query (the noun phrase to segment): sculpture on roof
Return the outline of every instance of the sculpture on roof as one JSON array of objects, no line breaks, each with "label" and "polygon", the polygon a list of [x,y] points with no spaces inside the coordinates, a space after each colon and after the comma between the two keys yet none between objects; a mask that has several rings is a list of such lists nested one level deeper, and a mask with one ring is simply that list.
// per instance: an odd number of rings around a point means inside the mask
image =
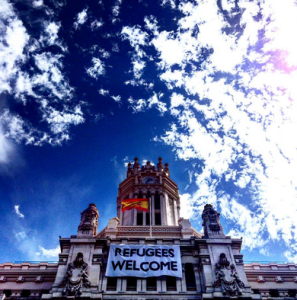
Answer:
[{"label": "sculpture on roof", "polygon": [[222,226],[220,222],[220,214],[213,208],[211,204],[206,204],[203,211],[202,216],[203,221],[204,233],[205,237],[211,238],[211,237],[215,238],[216,237],[224,237],[223,227]]},{"label": "sculpture on roof", "polygon": [[98,222],[99,214],[95,204],[91,203],[92,204],[89,204],[88,208],[81,213],[81,220],[80,224],[78,228],[78,234],[85,235],[95,236],[97,233]]}]

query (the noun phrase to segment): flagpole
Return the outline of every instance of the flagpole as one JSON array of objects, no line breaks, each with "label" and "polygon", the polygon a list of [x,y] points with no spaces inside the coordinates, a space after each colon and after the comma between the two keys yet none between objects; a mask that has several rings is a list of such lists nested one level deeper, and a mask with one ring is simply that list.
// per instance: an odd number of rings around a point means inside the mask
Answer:
[{"label": "flagpole", "polygon": [[153,198],[149,197],[150,211],[150,238],[152,238],[152,216],[151,211],[152,211],[151,207],[152,207],[151,203],[151,199]]}]

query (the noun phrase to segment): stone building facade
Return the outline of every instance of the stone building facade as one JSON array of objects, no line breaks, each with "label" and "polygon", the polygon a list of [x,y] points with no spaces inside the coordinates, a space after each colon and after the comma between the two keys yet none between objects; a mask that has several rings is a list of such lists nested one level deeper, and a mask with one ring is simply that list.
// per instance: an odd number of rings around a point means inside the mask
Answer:
[{"label": "stone building facade", "polygon": [[[225,236],[220,220],[220,214],[209,204],[205,205],[202,215],[204,232],[200,233],[191,227],[189,220],[180,217],[180,199],[177,185],[171,178],[168,164],[163,165],[161,157],[156,167],[147,162],[145,166],[140,166],[136,157],[133,165],[128,163],[127,177],[119,186],[117,201],[117,217],[110,219],[106,227],[98,233],[97,231],[99,215],[96,205],[92,203],[82,212],[77,234],[67,238],[60,238],[61,251],[58,263],[0,263],[0,295],[2,299],[72,299],[76,298],[87,299],[149,299],[153,300],[160,299],[237,299],[296,299],[297,277],[297,265],[292,263],[282,264],[271,263],[267,264],[254,263],[244,264],[241,248],[242,240]],[[181,278],[172,276],[140,277],[127,276],[111,277],[106,276],[106,272],[111,245],[126,246],[145,246],[149,247],[164,246],[168,247],[179,246],[182,274]],[[150,198],[150,212],[133,209],[122,212],[122,201],[130,198]]]}]

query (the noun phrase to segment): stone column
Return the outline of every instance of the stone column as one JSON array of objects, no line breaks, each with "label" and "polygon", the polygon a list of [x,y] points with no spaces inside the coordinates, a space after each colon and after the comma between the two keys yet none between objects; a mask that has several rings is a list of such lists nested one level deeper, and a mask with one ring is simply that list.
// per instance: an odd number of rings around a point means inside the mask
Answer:
[{"label": "stone column", "polygon": [[137,224],[137,210],[136,209],[132,209],[133,219],[133,225],[136,226]]},{"label": "stone column", "polygon": [[160,194],[160,201],[161,217],[161,225],[165,225],[169,224],[167,222],[167,209],[166,205],[168,196],[167,193],[163,193],[166,195]]},{"label": "stone column", "polygon": [[137,292],[143,291],[142,290],[142,279],[138,278],[137,279]]},{"label": "stone column", "polygon": [[175,226],[179,225],[176,223],[178,222],[178,218],[177,207],[176,199],[173,199],[173,212],[174,210],[173,219],[173,225]]},{"label": "stone column", "polygon": [[161,276],[161,290],[162,292],[166,292],[167,291],[166,284],[166,276]]},{"label": "stone column", "polygon": [[107,276],[106,278],[105,274],[102,274],[102,280],[103,278],[102,285],[102,291],[104,291],[105,292],[107,288]]},{"label": "stone column", "polygon": [[182,279],[180,278],[176,278],[177,292],[182,292]]},{"label": "stone column", "polygon": [[122,291],[126,291],[127,289],[127,279],[126,278],[122,278]]},{"label": "stone column", "polygon": [[157,285],[157,289],[158,293],[160,291],[162,291],[162,281],[161,283],[162,279],[161,278],[163,277],[157,277],[156,279]]},{"label": "stone column", "polygon": [[118,292],[122,291],[122,280],[119,276],[117,279],[117,284],[116,291]]},{"label": "stone column", "polygon": [[142,279],[142,291],[146,291],[146,287],[147,287],[146,283],[147,283],[146,279]]},{"label": "stone column", "polygon": [[123,225],[123,217],[122,206],[120,203],[120,225]]},{"label": "stone column", "polygon": [[152,225],[155,225],[155,197],[154,193],[151,197],[151,202],[152,200],[151,207],[152,211],[151,215],[152,221],[151,219]]},{"label": "stone column", "polygon": [[182,264],[182,280],[181,278],[182,286],[182,291],[185,292],[187,291],[186,285],[185,270],[185,264]]},{"label": "stone column", "polygon": [[194,273],[195,278],[196,288],[197,291],[201,291],[201,285],[199,272],[199,268],[197,267],[193,267]]}]

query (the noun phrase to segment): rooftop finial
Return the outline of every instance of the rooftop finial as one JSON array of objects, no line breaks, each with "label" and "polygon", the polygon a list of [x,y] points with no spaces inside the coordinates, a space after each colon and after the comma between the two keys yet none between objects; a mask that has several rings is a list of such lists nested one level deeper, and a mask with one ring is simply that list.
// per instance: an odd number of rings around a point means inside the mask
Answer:
[{"label": "rooftop finial", "polygon": [[138,173],[140,166],[138,162],[138,158],[136,157],[134,158],[134,162],[133,169],[134,173]]},{"label": "rooftop finial", "polygon": [[132,165],[129,161],[127,171],[127,178],[132,175],[132,170],[131,165]]},{"label": "rooftop finial", "polygon": [[160,156],[158,159],[159,163],[157,164],[157,168],[158,172],[162,172],[164,169],[163,162],[162,164],[162,159]]},{"label": "rooftop finial", "polygon": [[164,171],[168,177],[170,177],[169,164],[167,163],[165,163],[165,167]]}]

